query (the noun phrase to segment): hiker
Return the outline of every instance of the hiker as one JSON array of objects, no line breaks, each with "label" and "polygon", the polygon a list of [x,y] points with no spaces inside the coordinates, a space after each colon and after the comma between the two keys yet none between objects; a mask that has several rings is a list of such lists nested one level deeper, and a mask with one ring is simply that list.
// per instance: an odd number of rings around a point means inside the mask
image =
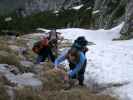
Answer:
[{"label": "hiker", "polygon": [[62,39],[58,37],[60,36],[59,35],[62,33],[57,32],[56,29],[54,29],[49,32],[48,33],[49,37],[48,35],[49,44],[53,51],[56,55],[57,57],[58,51],[58,40]]},{"label": "hiker", "polygon": [[[86,61],[85,53],[88,52],[84,49],[86,49],[86,46],[88,42],[84,37],[80,37],[76,39],[73,45],[68,51],[61,54],[55,61],[55,69],[60,69],[58,68],[60,63],[65,60],[67,59],[69,63],[70,71],[68,71],[68,77],[74,79],[75,79],[75,78],[79,80],[79,85],[83,85],[84,75],[86,65],[87,59]],[[82,43],[80,43],[76,40],[80,40],[80,42],[81,42],[82,39]],[[66,75],[65,79],[67,77]]]},{"label": "hiker", "polygon": [[44,37],[43,39],[35,43],[32,49],[34,53],[35,52],[38,56],[35,63],[38,64],[45,61],[47,57],[48,58],[50,59],[53,64],[55,60],[55,56],[54,56],[50,46],[49,43],[48,39],[46,38],[48,37]]}]

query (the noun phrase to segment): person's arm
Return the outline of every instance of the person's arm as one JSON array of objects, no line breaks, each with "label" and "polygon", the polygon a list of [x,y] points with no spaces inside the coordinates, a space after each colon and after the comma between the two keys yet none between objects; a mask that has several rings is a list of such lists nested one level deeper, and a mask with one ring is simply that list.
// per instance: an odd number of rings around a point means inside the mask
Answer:
[{"label": "person's arm", "polygon": [[54,65],[55,68],[58,68],[58,66],[61,62],[65,60],[66,59],[65,55],[66,57],[67,52],[64,52],[55,60]]},{"label": "person's arm", "polygon": [[69,77],[72,77],[79,72],[79,71],[82,67],[84,63],[86,58],[85,59],[85,55],[81,52],[80,53],[80,60],[78,64],[76,64],[76,67],[74,69],[69,71],[68,73]]}]

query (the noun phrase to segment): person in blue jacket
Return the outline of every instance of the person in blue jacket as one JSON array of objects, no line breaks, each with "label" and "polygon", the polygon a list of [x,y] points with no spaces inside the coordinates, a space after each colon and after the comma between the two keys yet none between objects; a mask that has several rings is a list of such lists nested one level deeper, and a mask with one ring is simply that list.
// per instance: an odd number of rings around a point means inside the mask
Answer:
[{"label": "person in blue jacket", "polygon": [[86,60],[85,54],[81,51],[76,48],[73,47],[71,48],[66,52],[62,53],[55,61],[55,67],[57,70],[59,65],[62,61],[67,60],[68,60],[70,69],[68,72],[68,77],[74,79],[75,79],[75,78],[79,80],[79,85],[83,85],[84,75],[86,64],[85,62]]}]

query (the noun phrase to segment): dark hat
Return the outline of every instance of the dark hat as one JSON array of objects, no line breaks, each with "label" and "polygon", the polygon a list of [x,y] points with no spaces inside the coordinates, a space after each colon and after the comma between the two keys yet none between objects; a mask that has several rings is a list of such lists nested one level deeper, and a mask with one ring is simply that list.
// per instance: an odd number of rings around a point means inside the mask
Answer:
[{"label": "dark hat", "polygon": [[78,37],[75,41],[77,43],[83,46],[89,45],[87,44],[90,43],[86,40],[84,36],[82,36]]}]

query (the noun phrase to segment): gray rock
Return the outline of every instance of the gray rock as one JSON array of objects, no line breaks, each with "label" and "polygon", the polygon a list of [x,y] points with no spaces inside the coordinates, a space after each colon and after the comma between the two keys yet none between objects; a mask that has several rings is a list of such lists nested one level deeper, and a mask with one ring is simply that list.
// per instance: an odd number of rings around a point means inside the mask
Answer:
[{"label": "gray rock", "polygon": [[18,75],[14,77],[14,80],[13,77],[11,81],[17,84],[18,84],[19,87],[19,85],[26,86],[32,86],[34,88],[41,88],[42,84],[42,83],[39,79],[35,78],[34,79],[35,75],[32,73],[23,73],[25,74]]},{"label": "gray rock", "polygon": [[10,66],[6,64],[0,64],[0,74],[5,77],[8,81],[10,86],[12,84],[13,84],[17,86],[30,86],[36,89],[39,88],[43,87],[42,86],[42,83],[39,79],[35,78],[35,74],[31,73],[27,73],[19,74],[16,75],[10,71]]},{"label": "gray rock", "polygon": [[32,62],[28,61],[20,61],[21,65],[25,66],[26,67],[32,67],[34,64]]},{"label": "gray rock", "polygon": [[34,65],[32,62],[28,61],[20,61],[20,63],[21,67],[24,67],[22,68],[21,68],[24,72],[28,72],[32,71],[32,69]]},{"label": "gray rock", "polygon": [[95,0],[95,2],[94,6],[93,11],[99,10],[100,12],[96,15],[92,16],[93,19],[94,17],[94,24],[93,28],[97,29],[99,28],[103,28],[108,29],[114,27],[124,21],[125,23],[125,24],[122,30],[121,29],[121,34],[124,35],[128,36],[129,37],[133,37],[133,16],[132,18],[133,14],[133,1],[131,0]]}]

